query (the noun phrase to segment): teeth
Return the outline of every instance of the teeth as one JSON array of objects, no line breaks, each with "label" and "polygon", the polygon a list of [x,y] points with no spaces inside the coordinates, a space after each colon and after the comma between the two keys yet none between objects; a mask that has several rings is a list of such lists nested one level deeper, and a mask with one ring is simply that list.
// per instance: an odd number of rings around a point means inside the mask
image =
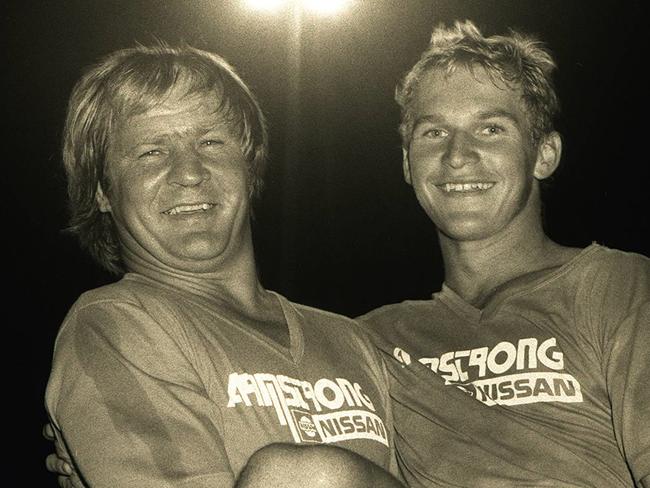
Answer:
[{"label": "teeth", "polygon": [[442,189],[446,192],[469,192],[482,190],[486,190],[494,186],[494,183],[482,182],[473,182],[471,183],[446,183],[442,185]]},{"label": "teeth", "polygon": [[201,211],[205,211],[215,206],[208,203],[200,203],[202,204],[184,205],[180,205],[173,208],[165,212],[166,214],[171,215],[176,215],[180,213]]}]

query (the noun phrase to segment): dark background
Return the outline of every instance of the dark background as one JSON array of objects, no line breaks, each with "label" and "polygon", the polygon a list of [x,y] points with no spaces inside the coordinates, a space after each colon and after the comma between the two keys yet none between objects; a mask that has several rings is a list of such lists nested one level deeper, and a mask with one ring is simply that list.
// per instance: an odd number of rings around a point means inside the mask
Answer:
[{"label": "dark background", "polygon": [[266,190],[256,209],[255,240],[263,283],[294,300],[352,316],[386,303],[426,297],[439,288],[443,276],[434,231],[402,177],[397,105],[392,100],[395,82],[417,60],[435,23],[470,18],[487,34],[498,34],[510,27],[538,35],[554,50],[560,67],[557,83],[564,110],[557,127],[564,136],[563,164],[545,195],[548,233],[562,244],[584,246],[594,241],[622,249],[650,254],[646,168],[648,164],[647,83],[647,16],[641,14],[640,2],[582,2],[567,0],[464,1],[356,0],[343,14],[328,19],[304,14],[300,56],[299,90],[291,105],[291,70],[288,62],[290,23],[286,10],[273,14],[254,12],[237,0],[153,1],[133,0],[107,1],[71,0],[54,2],[7,2],[2,7],[4,103],[3,132],[4,163],[9,175],[3,189],[4,256],[9,268],[5,298],[6,322],[4,403],[12,408],[5,418],[7,431],[14,430],[7,467],[11,476],[26,486],[55,486],[55,480],[42,466],[51,446],[39,434],[46,419],[43,401],[54,338],[67,309],[81,292],[112,280],[79,251],[74,239],[62,232],[66,225],[65,182],[60,159],[60,140],[67,97],[82,68],[112,50],[159,39],[173,43],[182,40],[200,48],[215,51],[230,61],[257,94],[270,122],[271,154]]}]

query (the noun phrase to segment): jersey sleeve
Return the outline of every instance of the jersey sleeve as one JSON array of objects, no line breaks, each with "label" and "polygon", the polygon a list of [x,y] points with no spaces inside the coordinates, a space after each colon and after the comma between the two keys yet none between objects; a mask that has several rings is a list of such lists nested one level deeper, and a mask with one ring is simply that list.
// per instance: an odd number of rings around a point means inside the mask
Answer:
[{"label": "jersey sleeve", "polygon": [[77,308],[70,313],[57,339],[52,370],[46,396],[47,408],[58,434],[86,485],[94,487],[220,487],[232,486],[234,477],[224,450],[219,410],[209,398],[206,388],[193,365],[191,348],[184,344],[181,332],[162,326],[137,305],[114,301],[106,301]]},{"label": "jersey sleeve", "polygon": [[611,403],[614,433],[620,450],[625,458],[635,481],[640,487],[643,479],[647,484],[650,474],[650,261],[639,256],[639,260],[623,263],[617,273],[606,280],[601,293],[597,294],[592,310],[598,314],[591,320],[600,320],[604,333],[603,363],[608,394]]}]

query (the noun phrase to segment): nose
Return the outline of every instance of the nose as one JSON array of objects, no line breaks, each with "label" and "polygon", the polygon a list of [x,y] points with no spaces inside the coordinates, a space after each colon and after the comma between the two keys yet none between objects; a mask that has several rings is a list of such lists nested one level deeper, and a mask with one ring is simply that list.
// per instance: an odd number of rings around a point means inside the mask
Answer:
[{"label": "nose", "polygon": [[184,151],[175,156],[171,162],[171,166],[168,175],[168,179],[169,183],[187,187],[199,185],[210,178],[210,174],[199,154],[193,151]]},{"label": "nose", "polygon": [[471,136],[461,131],[450,133],[443,157],[443,162],[452,168],[459,169],[468,164],[476,164],[479,160],[479,155],[475,147]]}]

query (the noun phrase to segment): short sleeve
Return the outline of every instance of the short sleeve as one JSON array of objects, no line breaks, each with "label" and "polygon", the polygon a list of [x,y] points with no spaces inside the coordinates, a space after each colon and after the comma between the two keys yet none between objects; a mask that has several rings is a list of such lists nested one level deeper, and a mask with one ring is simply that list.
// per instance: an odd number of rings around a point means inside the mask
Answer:
[{"label": "short sleeve", "polygon": [[56,343],[52,371],[46,395],[47,408],[57,431],[83,479],[91,487],[170,487],[174,486],[211,487],[232,486],[234,477],[223,447],[219,410],[206,394],[206,389],[192,364],[190,351],[184,346],[182,335],[166,323],[163,327],[137,305],[111,300],[73,308],[62,328]]}]

